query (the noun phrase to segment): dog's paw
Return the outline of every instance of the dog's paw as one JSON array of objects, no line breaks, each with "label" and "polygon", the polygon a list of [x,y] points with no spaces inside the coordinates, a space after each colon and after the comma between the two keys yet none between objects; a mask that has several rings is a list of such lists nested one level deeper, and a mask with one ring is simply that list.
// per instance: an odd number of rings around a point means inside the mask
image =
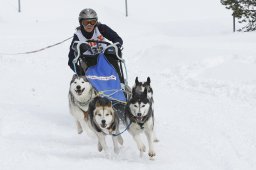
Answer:
[{"label": "dog's paw", "polygon": [[148,153],[150,160],[153,160],[156,155],[157,154],[153,151],[151,151]]},{"label": "dog's paw", "polygon": [[98,143],[98,150],[100,153],[103,149],[100,143]]},{"label": "dog's paw", "polygon": [[143,154],[146,150],[146,148],[144,144],[142,144],[139,149],[140,153],[140,157],[143,157]]},{"label": "dog's paw", "polygon": [[77,129],[77,133],[80,134],[84,133],[83,132],[83,130],[81,129]]},{"label": "dog's paw", "polygon": [[159,139],[155,138],[154,141],[155,143],[159,142]]}]

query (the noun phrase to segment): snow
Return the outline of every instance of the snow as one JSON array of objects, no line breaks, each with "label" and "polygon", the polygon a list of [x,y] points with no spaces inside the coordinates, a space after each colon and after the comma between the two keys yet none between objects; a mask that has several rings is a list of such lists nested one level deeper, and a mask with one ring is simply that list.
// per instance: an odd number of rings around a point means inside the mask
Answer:
[{"label": "snow", "polygon": [[[137,1],[128,1],[129,17],[125,18],[125,10],[124,1],[112,0],[85,1],[49,0],[39,1],[27,0],[21,1],[22,13],[17,12],[17,1],[12,0],[8,1],[0,0],[0,75],[1,79],[0,98],[0,170],[24,170],[77,169],[148,169],[203,170],[207,169],[230,170],[254,170],[256,166],[256,136],[255,132],[256,124],[256,49],[256,33],[233,33],[231,12],[227,10],[217,1],[206,0],[182,1],[168,1],[164,0],[152,1],[143,0]],[[107,24],[117,32],[124,40],[124,54],[127,64],[129,76],[129,84],[133,85],[136,76],[143,81],[150,75],[154,91],[156,126],[156,132],[160,142],[155,144],[157,157],[153,162],[148,159],[147,153],[141,158],[133,140],[127,132],[123,133],[124,144],[119,155],[112,154],[112,158],[106,158],[103,153],[97,152],[97,140],[84,135],[76,134],[75,123],[68,110],[68,102],[67,95],[72,72],[67,65],[70,41],[44,51],[27,55],[6,55],[2,53],[13,53],[31,51],[56,43],[72,36],[77,25],[77,16],[82,8],[93,7],[98,13],[101,22]],[[109,146],[113,148],[109,137],[108,142]]]}]

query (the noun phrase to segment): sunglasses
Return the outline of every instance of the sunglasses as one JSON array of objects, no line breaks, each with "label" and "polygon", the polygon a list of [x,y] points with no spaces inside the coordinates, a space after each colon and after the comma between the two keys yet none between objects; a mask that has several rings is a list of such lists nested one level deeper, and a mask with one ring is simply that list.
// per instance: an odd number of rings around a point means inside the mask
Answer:
[{"label": "sunglasses", "polygon": [[83,20],[82,23],[83,26],[86,26],[90,24],[90,25],[94,25],[98,22],[97,21],[96,19],[92,19],[90,20]]}]

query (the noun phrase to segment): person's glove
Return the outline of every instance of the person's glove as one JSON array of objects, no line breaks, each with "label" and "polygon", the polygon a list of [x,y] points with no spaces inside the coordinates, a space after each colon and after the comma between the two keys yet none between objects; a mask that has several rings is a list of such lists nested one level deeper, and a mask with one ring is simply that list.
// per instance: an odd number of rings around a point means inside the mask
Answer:
[{"label": "person's glove", "polygon": [[118,53],[119,57],[123,58],[122,57],[122,52],[123,48],[121,44],[119,43],[116,45],[118,49]]},{"label": "person's glove", "polygon": [[119,43],[116,44],[116,45],[118,48],[119,49],[122,51],[123,49],[122,45]]},{"label": "person's glove", "polygon": [[92,50],[90,45],[86,43],[82,43],[80,46],[80,53],[82,54],[87,51],[89,50],[92,54]]}]

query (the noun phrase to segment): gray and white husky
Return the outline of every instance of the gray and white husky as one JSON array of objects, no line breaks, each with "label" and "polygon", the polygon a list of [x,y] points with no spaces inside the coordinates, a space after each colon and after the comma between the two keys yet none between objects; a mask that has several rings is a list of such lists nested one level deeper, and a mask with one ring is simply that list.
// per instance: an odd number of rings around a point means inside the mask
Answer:
[{"label": "gray and white husky", "polygon": [[91,85],[84,76],[80,76],[74,75],[70,83],[69,94],[68,93],[69,105],[69,109],[71,114],[75,119],[77,127],[77,131],[79,135],[80,134],[84,131],[86,131],[90,136],[94,136],[88,125],[88,112],[89,104],[93,99],[95,96],[95,92],[92,86]]},{"label": "gray and white husky", "polygon": [[[143,82],[144,81],[140,81],[139,82],[138,77],[136,77],[134,87],[133,85],[133,89],[134,89],[136,93],[143,93],[146,88],[147,94],[147,96],[150,101],[152,110],[153,114],[154,112],[154,105],[153,92],[153,88],[151,86],[151,81],[150,77],[147,77],[147,80]],[[155,130],[154,133],[154,142],[159,142],[159,141],[156,136],[155,134]]]},{"label": "gray and white husky", "polygon": [[151,160],[152,159],[156,156],[154,145],[155,138],[154,127],[154,113],[152,108],[153,100],[150,100],[148,96],[148,91],[145,87],[143,92],[137,92],[135,87],[132,91],[132,96],[128,101],[125,112],[127,126],[129,126],[128,130],[129,132],[132,136],[135,141],[140,152],[140,154],[141,158],[143,154],[146,150],[145,146],[142,141],[140,137],[140,134],[144,132],[147,138],[149,149],[148,154]]},{"label": "gray and white husky", "polygon": [[98,139],[98,150],[101,152],[103,149],[108,157],[109,152],[108,147],[105,140],[105,136],[107,135],[111,135],[112,137],[114,147],[114,151],[117,155],[119,152],[119,144],[122,145],[123,143],[123,139],[119,131],[119,118],[117,114],[113,109],[113,108],[112,104],[110,100],[104,97],[97,96],[94,99],[90,104],[88,112],[89,116],[89,125],[96,135]]}]

